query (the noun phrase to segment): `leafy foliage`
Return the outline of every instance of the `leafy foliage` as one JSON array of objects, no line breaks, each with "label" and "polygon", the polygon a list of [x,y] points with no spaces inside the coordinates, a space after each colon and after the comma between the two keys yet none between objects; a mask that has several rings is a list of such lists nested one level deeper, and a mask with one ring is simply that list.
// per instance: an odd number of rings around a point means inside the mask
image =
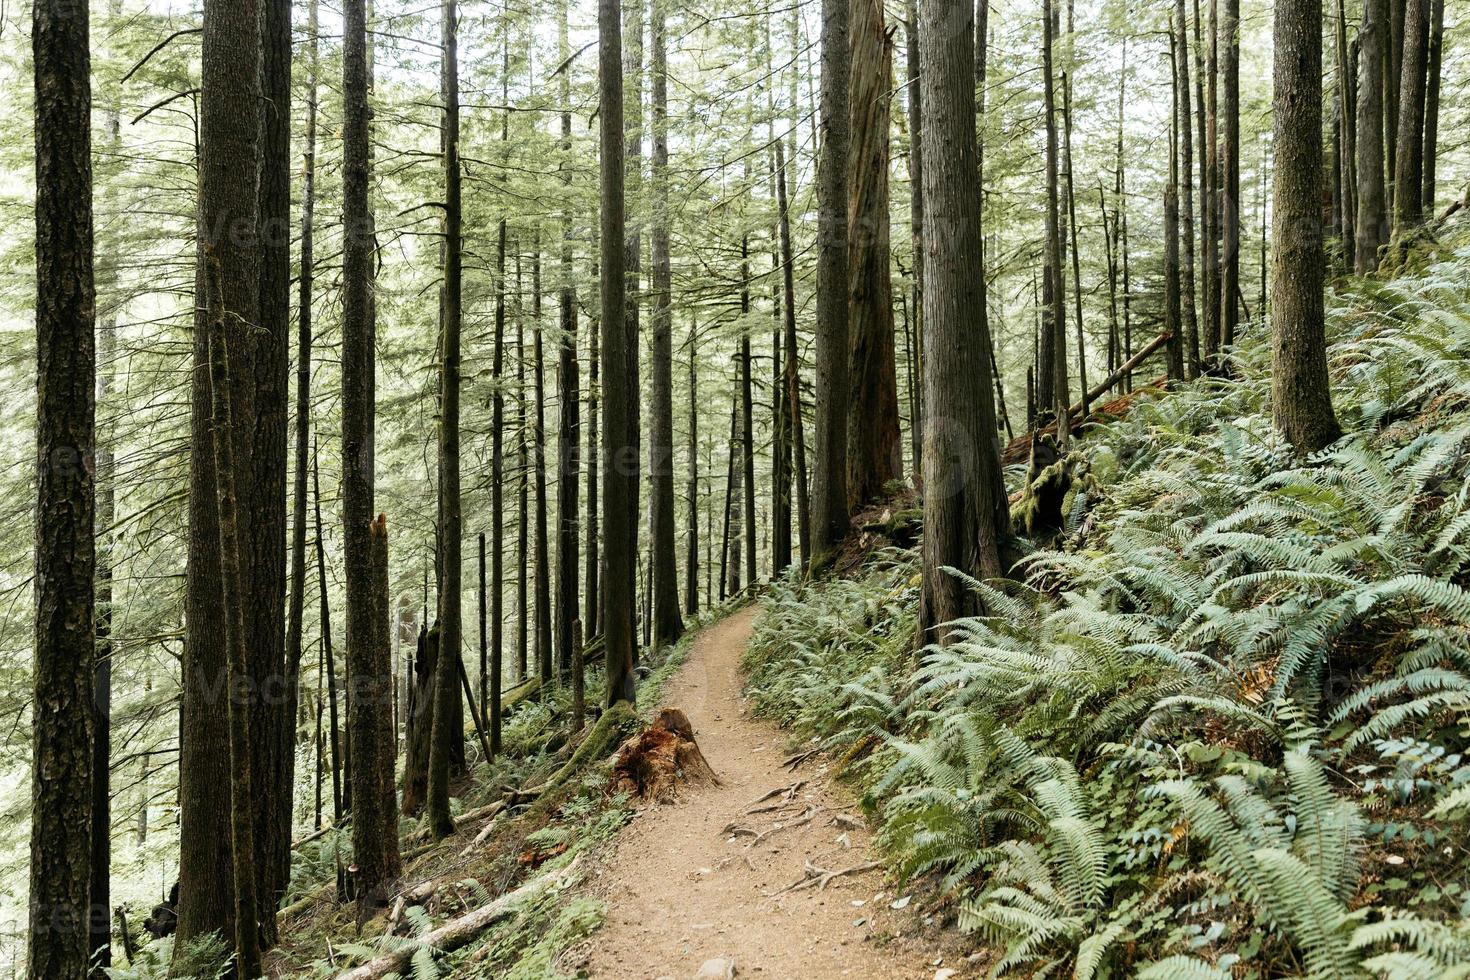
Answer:
[{"label": "leafy foliage", "polygon": [[859,772],[898,872],[932,878],[959,926],[1001,950],[994,971],[1058,976],[1456,976],[1468,947],[1464,818],[1470,814],[1470,574],[1470,295],[1465,286],[1470,251],[1459,251],[1407,281],[1355,286],[1331,311],[1331,366],[1346,436],[1316,458],[1296,459],[1270,428],[1267,338],[1252,329],[1234,354],[1229,379],[1207,379],[1136,403],[1127,418],[1094,428],[1084,445],[1094,478],[1085,498],[1068,503],[1069,527],[1054,550],[1033,551],[1019,565],[1021,583],[974,583],[985,613],[959,623],[951,646],[924,650],[911,671],[917,556],[883,554],[860,580],[775,589],[750,659],[755,704],[825,747],[879,741]]}]

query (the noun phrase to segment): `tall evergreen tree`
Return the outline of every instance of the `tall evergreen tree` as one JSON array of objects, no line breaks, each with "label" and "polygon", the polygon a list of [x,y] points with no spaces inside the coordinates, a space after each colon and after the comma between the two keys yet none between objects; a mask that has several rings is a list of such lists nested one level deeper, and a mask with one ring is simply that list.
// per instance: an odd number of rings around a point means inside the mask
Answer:
[{"label": "tall evergreen tree", "polygon": [[675,513],[673,431],[673,374],[668,146],[667,42],[665,0],[652,0],[651,17],[652,159],[652,219],[651,242],[652,288],[649,471],[651,555],[652,621],[653,646],[657,648],[673,643],[684,633],[678,597]]},{"label": "tall evergreen tree", "polygon": [[1306,454],[1322,449],[1340,435],[1330,398],[1324,331],[1324,260],[1320,208],[1324,180],[1322,138],[1322,0],[1279,0],[1276,8],[1273,100],[1275,159],[1273,237],[1273,308],[1272,407],[1275,424],[1295,449]]},{"label": "tall evergreen tree", "polygon": [[76,834],[89,834],[92,819],[93,685],[95,646],[95,510],[94,485],[96,341],[92,198],[90,46],[88,9],[65,0],[36,0],[32,7],[32,44],[35,103],[35,239],[37,378],[36,460],[35,635],[33,682],[30,874],[27,975],[34,980],[86,977],[90,955],[90,847],[77,845]]},{"label": "tall evergreen tree", "polygon": [[1001,546],[1009,531],[1009,518],[998,453],[987,338],[972,335],[978,290],[975,273],[981,254],[980,196],[976,173],[973,13],[951,0],[918,0],[926,152],[923,173],[925,213],[924,397],[935,423],[925,427],[923,581],[919,620],[919,642],[946,639],[935,628],[976,610],[974,592],[948,568],[987,578],[1004,575]]},{"label": "tall evergreen tree", "polygon": [[[601,349],[604,355],[603,376],[604,436],[602,453],[605,559],[604,628],[608,705],[635,699],[637,531],[638,494],[637,489],[639,416],[635,361],[639,347],[626,314],[624,252],[616,247],[606,248],[601,261]],[[598,0],[601,227],[600,239],[610,244],[624,241],[625,225],[624,202],[622,37],[620,0]]]},{"label": "tall evergreen tree", "polygon": [[343,545],[346,575],[346,655],[350,681],[348,766],[353,788],[353,858],[357,871],[354,887],[359,898],[369,907],[386,900],[385,886],[402,868],[397,835],[397,803],[394,793],[394,740],[391,725],[391,692],[394,681],[389,664],[379,662],[374,613],[371,529],[375,484],[374,309],[372,290],[375,226],[369,198],[369,64],[365,0],[346,0],[344,5],[343,64],[343,201],[342,484]]},{"label": "tall evergreen tree", "polygon": [[817,186],[818,223],[815,436],[815,467],[812,476],[812,543],[815,561],[822,561],[846,536],[850,521],[847,485],[847,451],[849,396],[848,243],[848,161],[850,134],[849,63],[850,0],[822,0],[820,129],[821,133]]}]

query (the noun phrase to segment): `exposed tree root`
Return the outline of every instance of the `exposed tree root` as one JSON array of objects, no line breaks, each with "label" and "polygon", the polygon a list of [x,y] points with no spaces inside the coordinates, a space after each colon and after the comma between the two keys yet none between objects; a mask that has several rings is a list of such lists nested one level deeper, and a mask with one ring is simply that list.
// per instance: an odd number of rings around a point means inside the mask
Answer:
[{"label": "exposed tree root", "polygon": [[769,893],[766,897],[773,898],[789,893],[811,889],[822,891],[835,879],[860,874],[879,868],[878,862],[867,862],[839,870],[828,870],[806,861],[804,877],[773,893]]},{"label": "exposed tree root", "polygon": [[[779,810],[791,805],[797,793],[806,785],[807,781],[803,779],[795,782],[786,787],[772,790],[751,803],[745,811],[746,815],[752,815]],[[768,801],[780,797],[779,801],[762,806]]]}]

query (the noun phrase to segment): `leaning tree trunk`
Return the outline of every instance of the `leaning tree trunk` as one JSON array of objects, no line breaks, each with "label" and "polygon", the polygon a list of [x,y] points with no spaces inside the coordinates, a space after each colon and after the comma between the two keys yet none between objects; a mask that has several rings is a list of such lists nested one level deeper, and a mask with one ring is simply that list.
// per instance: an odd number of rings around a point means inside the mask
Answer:
[{"label": "leaning tree trunk", "polygon": [[635,591],[636,583],[638,490],[636,471],[639,419],[635,358],[639,347],[626,314],[624,254],[615,244],[624,241],[623,106],[621,17],[619,0],[599,0],[599,110],[601,145],[600,179],[601,201],[601,241],[608,244],[601,259],[601,348],[604,353],[604,440],[602,450],[605,562],[603,628],[609,706],[635,700],[634,666],[636,641]]},{"label": "leaning tree trunk", "polygon": [[[343,477],[342,482],[343,547],[346,573],[346,640],[349,683],[348,766],[353,792],[353,854],[357,872],[353,888],[368,906],[387,900],[386,886],[402,867],[396,831],[396,801],[393,796],[394,736],[391,725],[391,694],[394,682],[390,665],[379,662],[373,615],[371,535],[374,489],[374,310],[372,301],[373,217],[369,202],[369,146],[368,67],[365,0],[347,0],[344,9],[343,89],[343,224],[345,235],[343,259],[342,426]],[[392,822],[396,832],[385,832]]]},{"label": "leaning tree trunk", "polygon": [[930,422],[924,434],[924,539],[923,582],[918,635],[920,642],[946,638],[935,628],[975,610],[973,591],[945,569],[952,567],[989,579],[1004,574],[999,550],[1010,523],[995,439],[995,417],[986,337],[973,337],[973,314],[979,294],[975,273],[981,259],[980,194],[976,176],[973,23],[957,24],[958,10],[946,0],[919,0],[920,56],[925,68],[921,80],[927,142],[922,187],[927,207],[924,322],[924,384]]},{"label": "leaning tree trunk", "polygon": [[1273,313],[1272,402],[1275,425],[1300,453],[1315,452],[1335,440],[1340,433],[1331,404],[1324,335],[1324,261],[1320,216],[1323,185],[1321,74],[1321,0],[1279,0],[1276,8],[1273,109],[1276,153],[1273,236]]},{"label": "leaning tree trunk", "polygon": [[91,101],[89,27],[86,7],[55,0],[38,0],[33,5],[36,160],[37,511],[35,561],[36,598],[32,728],[32,805],[27,975],[35,980],[86,977],[89,963],[89,848],[76,840],[93,818],[91,775],[95,719],[91,700],[96,633],[94,475],[90,463],[95,442],[95,393],[96,357],[90,118]]},{"label": "leaning tree trunk", "polygon": [[817,362],[815,464],[812,485],[813,560],[820,563],[846,536],[849,526],[847,479],[847,436],[849,395],[848,249],[847,230],[849,126],[849,0],[822,0],[820,129],[821,134],[817,189],[818,225],[816,358]]},{"label": "leaning tree trunk", "polygon": [[652,371],[650,390],[650,435],[648,455],[650,505],[652,617],[651,624],[653,647],[658,648],[674,643],[685,630],[679,610],[673,457],[673,375],[670,242],[669,227],[666,18],[664,4],[655,0],[651,11],[652,165],[652,200],[653,224],[651,236],[652,290]]},{"label": "leaning tree trunk", "polygon": [[856,0],[851,7],[850,42],[851,69],[850,76],[851,137],[848,153],[848,313],[850,346],[849,381],[851,396],[847,418],[847,503],[851,512],[882,495],[885,485],[902,477],[902,445],[899,418],[890,272],[889,171],[889,102],[892,85],[892,55],[880,0]]}]

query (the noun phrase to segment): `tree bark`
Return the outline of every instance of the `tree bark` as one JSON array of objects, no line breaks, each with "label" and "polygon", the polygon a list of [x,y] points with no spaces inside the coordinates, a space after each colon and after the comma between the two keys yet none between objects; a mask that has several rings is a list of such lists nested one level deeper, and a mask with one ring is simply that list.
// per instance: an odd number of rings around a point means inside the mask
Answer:
[{"label": "tree bark", "polygon": [[698,331],[697,323],[691,312],[688,346],[689,420],[688,440],[689,472],[687,489],[686,572],[684,603],[686,614],[692,617],[698,612],[699,554],[700,535],[699,516],[700,471],[699,466],[699,411],[697,365]]},{"label": "tree bark", "polygon": [[899,420],[891,281],[889,195],[890,93],[892,89],[892,53],[880,0],[854,0],[850,13],[850,138],[847,163],[849,178],[847,210],[848,236],[848,316],[850,340],[849,369],[850,402],[847,414],[847,503],[850,513],[882,495],[885,485],[902,477],[902,441]]},{"label": "tree bark", "polygon": [[460,455],[460,403],[463,270],[462,188],[459,158],[458,0],[442,0],[442,77],[443,121],[442,144],[445,198],[444,219],[444,279],[441,295],[441,319],[439,451],[439,521],[441,573],[439,593],[440,668],[436,677],[428,788],[428,824],[436,840],[454,833],[454,822],[450,811],[449,778],[454,742],[462,740],[463,732],[453,730],[454,707],[459,697],[458,663],[463,645],[462,598],[462,529]]},{"label": "tree bark", "polygon": [[1387,0],[1364,0],[1361,24],[1358,36],[1360,46],[1356,144],[1357,154],[1357,218],[1355,228],[1355,271],[1362,276],[1378,268],[1379,250],[1388,238],[1384,176],[1383,97]]},{"label": "tree bark", "polygon": [[1401,73],[1399,80],[1398,121],[1394,166],[1393,235],[1401,239],[1413,231],[1422,221],[1423,131],[1428,34],[1428,10],[1425,0],[1405,0],[1403,30]]},{"label": "tree bark", "polygon": [[[504,495],[505,470],[504,466],[506,277],[507,221],[503,215],[498,224],[493,364],[491,518],[491,572],[489,622],[489,645],[491,649],[489,704],[482,707],[482,714],[490,714],[492,754],[501,750],[501,721],[500,706],[503,680],[505,520]],[[504,42],[502,66],[502,101],[507,107],[501,114],[501,144],[509,152],[509,39]],[[484,670],[485,621],[484,581],[485,573],[484,538],[481,534],[482,625],[482,674]],[[482,676],[482,701],[486,700]]]},{"label": "tree bark", "polygon": [[[917,0],[906,0],[906,81],[910,138],[909,161],[910,189],[910,224],[912,245],[913,283],[911,316],[914,326],[914,348],[911,354],[914,376],[921,379],[923,362],[922,345],[924,258],[923,229],[924,225],[923,172],[924,139],[920,52]],[[910,426],[916,485],[922,487],[923,415],[922,382],[914,384],[911,399],[913,403]]]},{"label": "tree bark", "polygon": [[345,804],[342,783],[342,763],[337,681],[334,659],[326,568],[319,472],[316,449],[314,445],[312,457],[313,496],[315,516],[315,553],[318,575],[322,653],[325,663],[329,706],[331,770],[333,794],[333,825],[340,828],[345,810]]},{"label": "tree bark", "polygon": [[95,815],[92,801],[93,741],[96,724],[92,701],[96,630],[95,486],[94,482],[96,345],[90,113],[91,107],[89,18],[86,7],[55,0],[36,0],[31,11],[35,101],[37,418],[34,672],[33,676],[30,885],[27,975],[35,980],[87,976],[89,963],[90,847],[77,845],[77,833],[88,835]]},{"label": "tree bark", "polygon": [[1051,365],[1051,404],[1057,417],[1063,447],[1070,427],[1066,420],[1069,401],[1066,350],[1066,310],[1063,275],[1059,201],[1059,159],[1053,60],[1058,18],[1054,0],[1043,0],[1043,71],[1046,154],[1047,209],[1046,214],[1046,272],[1051,289],[1049,330],[1053,338]]},{"label": "tree bark", "polygon": [[[560,325],[558,341],[558,411],[556,621],[555,630],[557,668],[561,679],[570,679],[573,669],[573,625],[579,618],[580,567],[579,556],[580,386],[577,350],[578,320],[572,258],[572,221],[570,212],[563,212],[559,299]],[[563,152],[571,156],[570,70],[561,72],[561,136]],[[562,62],[571,55],[567,39],[569,6],[563,1],[558,26],[558,43]],[[573,181],[569,158],[561,180],[568,189]]]},{"label": "tree bark", "polygon": [[[307,87],[300,249],[300,274],[298,286],[297,349],[294,434],[294,458],[290,552],[291,572],[287,608],[286,660],[289,676],[299,677],[304,650],[303,628],[307,577],[308,468],[311,415],[311,388],[315,251],[316,155],[320,63],[319,48],[319,0],[309,0],[306,43]],[[295,717],[281,717],[283,755],[294,771]],[[278,868],[278,883],[289,881],[290,843],[288,838],[282,864]],[[290,792],[285,793],[281,825],[287,829],[287,839],[291,827]],[[318,778],[318,815],[321,784]]]},{"label": "tree bark", "polygon": [[517,681],[525,681],[529,675],[529,636],[532,621],[529,609],[528,564],[530,514],[529,490],[531,479],[531,434],[527,404],[526,367],[527,361],[523,319],[524,309],[521,255],[516,251],[516,315],[518,447],[517,592],[516,608],[517,622],[516,634]]},{"label": "tree bark", "polygon": [[1240,220],[1239,181],[1240,152],[1239,113],[1239,62],[1240,0],[1225,0],[1225,13],[1223,31],[1225,43],[1222,70],[1224,94],[1224,132],[1219,181],[1220,187],[1221,241],[1221,281],[1219,302],[1222,346],[1231,347],[1235,342],[1239,316]]},{"label": "tree bark", "polygon": [[534,653],[538,676],[548,685],[554,678],[550,569],[549,526],[546,461],[544,329],[541,322],[542,302],[539,234],[532,264],[533,327],[534,333],[533,362],[535,413],[533,428],[533,459],[535,486],[535,565],[533,586],[535,607],[534,628]]},{"label": "tree bark", "polygon": [[794,477],[800,562],[805,568],[811,560],[811,514],[805,434],[800,387],[800,361],[795,312],[794,259],[789,214],[787,178],[783,144],[778,141],[774,147],[776,156],[778,219],[782,265],[784,304],[784,384],[789,405],[795,468]]},{"label": "tree bark", "polygon": [[601,283],[601,347],[604,354],[604,439],[602,453],[605,554],[604,627],[607,674],[607,703],[634,702],[636,696],[634,673],[636,635],[635,596],[638,494],[637,475],[639,417],[636,374],[638,344],[626,311],[625,253],[615,245],[624,241],[623,90],[620,0],[599,0],[599,115],[600,137],[601,241],[609,244],[602,258]]},{"label": "tree bark", "polygon": [[343,260],[342,429],[343,478],[342,482],[343,546],[346,569],[349,771],[353,792],[353,848],[356,894],[369,906],[387,900],[386,886],[401,868],[396,828],[396,802],[393,796],[394,739],[390,719],[393,679],[390,665],[379,662],[372,592],[372,534],[374,479],[374,306],[371,294],[376,229],[369,201],[369,71],[365,0],[346,0],[344,11],[343,88],[343,224],[345,236]]},{"label": "tree bark", "polygon": [[975,273],[981,254],[980,201],[976,154],[973,22],[956,23],[963,10],[944,0],[919,0],[921,79],[928,152],[924,160],[923,191],[927,206],[924,324],[926,359],[924,363],[925,402],[930,412],[924,443],[924,539],[923,582],[918,635],[920,643],[946,639],[936,628],[975,609],[973,592],[943,568],[952,567],[987,578],[1003,575],[1000,547],[1010,522],[998,458],[987,337],[973,337],[973,314],[978,295]]},{"label": "tree bark", "polygon": [[653,648],[674,644],[685,630],[679,608],[673,455],[673,376],[668,145],[666,18],[664,3],[655,0],[651,9],[652,162],[652,225],[651,242],[652,285],[651,354],[649,469],[652,610],[651,627]]},{"label": "tree bark", "polygon": [[[757,578],[756,545],[756,524],[755,452],[754,441],[752,357],[749,330],[742,329],[738,359],[741,418],[740,444],[741,454],[741,478],[745,580],[754,586]],[[751,310],[749,258],[749,235],[742,237],[741,290],[742,322],[748,323]],[[731,561],[738,561],[739,548]]]},{"label": "tree bark", "polygon": [[[259,256],[257,180],[260,115],[260,25],[258,0],[210,0],[204,10],[199,138],[199,266],[197,272],[192,404],[189,544],[185,612],[184,692],[180,713],[180,851],[177,949],[207,933],[236,936],[234,855],[231,812],[233,762],[230,714],[219,705],[230,670],[222,563],[216,437],[229,438],[231,458],[249,462],[253,455],[255,346],[245,325],[258,324]],[[212,422],[209,273],[206,256],[210,249],[219,268],[219,302],[231,326],[223,340],[230,369],[228,411],[234,428],[221,433]],[[239,499],[252,500],[253,469],[244,465],[236,476]],[[252,850],[245,861],[254,868],[254,834],[246,834]]]},{"label": "tree bark", "polygon": [[818,225],[816,361],[816,466],[812,481],[813,560],[818,563],[841,542],[848,532],[847,449],[849,390],[848,253],[847,214],[848,199],[849,109],[849,0],[822,0],[820,129],[821,135],[817,193]]},{"label": "tree bark", "polygon": [[1423,180],[1422,211],[1432,216],[1436,210],[1436,193],[1439,115],[1442,74],[1444,32],[1444,0],[1428,0],[1431,4],[1431,18],[1427,54],[1427,84],[1424,119],[1423,158]]},{"label": "tree bark", "polygon": [[1180,171],[1178,186],[1182,194],[1180,214],[1180,234],[1182,238],[1181,294],[1186,374],[1191,379],[1197,376],[1201,362],[1201,352],[1195,290],[1195,239],[1193,180],[1193,123],[1190,89],[1188,23],[1184,0],[1176,0],[1175,15],[1177,22],[1177,78],[1175,83],[1180,106],[1175,115],[1175,123],[1180,143]]},{"label": "tree bark", "polygon": [[1276,7],[1273,105],[1276,154],[1273,237],[1273,313],[1272,402],[1275,425],[1300,453],[1316,452],[1336,439],[1340,432],[1331,405],[1324,336],[1323,253],[1320,206],[1323,183],[1321,71],[1321,0],[1281,0]]}]

